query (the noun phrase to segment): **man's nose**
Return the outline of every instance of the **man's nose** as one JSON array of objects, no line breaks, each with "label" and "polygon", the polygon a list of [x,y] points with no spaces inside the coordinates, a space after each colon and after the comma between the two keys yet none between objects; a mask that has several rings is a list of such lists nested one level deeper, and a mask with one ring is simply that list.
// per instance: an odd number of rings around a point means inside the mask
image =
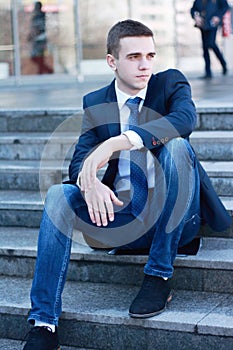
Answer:
[{"label": "man's nose", "polygon": [[142,57],[139,63],[139,69],[146,70],[144,69],[149,69],[150,65],[149,66],[149,62],[147,58],[148,57]]}]

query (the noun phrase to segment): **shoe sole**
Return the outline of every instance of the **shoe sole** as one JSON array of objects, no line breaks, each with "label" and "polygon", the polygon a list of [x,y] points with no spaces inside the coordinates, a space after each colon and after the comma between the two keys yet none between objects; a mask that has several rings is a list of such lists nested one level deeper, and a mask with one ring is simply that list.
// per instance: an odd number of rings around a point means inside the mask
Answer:
[{"label": "shoe sole", "polygon": [[164,308],[158,311],[147,314],[137,314],[129,313],[129,316],[133,318],[149,318],[160,314],[165,311],[166,308],[169,302],[171,302],[172,298],[172,295],[171,294],[169,295]]}]

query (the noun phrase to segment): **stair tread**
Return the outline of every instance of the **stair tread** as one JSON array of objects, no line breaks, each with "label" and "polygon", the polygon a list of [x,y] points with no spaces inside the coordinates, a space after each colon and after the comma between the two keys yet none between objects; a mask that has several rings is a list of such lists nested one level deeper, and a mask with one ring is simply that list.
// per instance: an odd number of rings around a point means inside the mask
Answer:
[{"label": "stair tread", "polygon": [[60,159],[56,160],[43,160],[43,163],[41,163],[41,160],[0,160],[0,171],[2,172],[6,172],[10,171],[19,172],[26,171],[24,172],[31,171],[38,172],[39,169],[48,170],[46,171],[60,170],[62,167],[62,170],[68,170],[69,161],[65,161]]},{"label": "stair tread", "polygon": [[[233,239],[215,238],[210,238],[204,237],[202,240],[202,246],[196,256],[184,256],[178,255],[175,262],[176,267],[208,268],[215,269],[233,270]],[[10,227],[0,227],[0,254],[3,256],[35,257],[37,253],[37,245],[38,229]],[[106,262],[138,264],[145,264],[148,256],[142,255],[116,255],[116,256],[107,254],[108,250],[92,250],[85,242],[80,231],[74,231],[71,260],[80,261],[80,260]]]},{"label": "stair tread", "polygon": [[[41,198],[41,194],[39,191],[21,190],[0,190],[0,206],[5,203],[9,203],[13,202],[16,203],[20,203],[35,202],[41,204],[42,202]],[[220,196],[221,199],[224,205],[226,205],[227,209],[232,210],[233,208],[233,197],[229,196]],[[44,192],[43,195],[44,197]]]},{"label": "stair tread", "polygon": [[202,142],[204,139],[208,141],[212,140],[213,141],[217,139],[220,139],[222,143],[232,141],[233,135],[233,131],[229,130],[219,130],[215,131],[209,130],[208,131],[204,130],[205,131],[193,131],[190,137],[191,143],[193,139],[194,140],[197,141],[199,138]]},{"label": "stair tread", "polygon": [[[59,171],[62,167],[62,171],[68,172],[69,161],[64,161],[59,159],[57,160],[43,160],[42,164],[40,160],[0,160],[0,171],[3,172],[13,171],[16,172],[28,172],[26,171],[34,172],[38,172],[39,168],[48,171]],[[206,170],[210,176],[215,176],[219,175],[229,177],[233,177],[233,161],[201,161],[201,163]]]},{"label": "stair tread", "polygon": [[60,144],[63,143],[70,143],[75,141],[79,135],[79,132],[67,132],[69,131],[59,132],[58,131],[53,133],[47,132],[3,132],[5,133],[0,135],[0,144],[22,144],[20,145],[27,144],[35,144],[46,143],[49,141],[47,140],[52,141]]},{"label": "stair tread", "polygon": [[[40,192],[36,191],[31,191],[11,190],[0,190],[0,208],[6,208],[4,207],[9,206],[13,207],[19,205],[25,205],[30,207],[33,204],[38,206],[41,207],[43,203],[42,202],[41,196]],[[221,199],[226,208],[231,211],[233,210],[233,197],[229,197],[225,196],[227,197],[221,197]]]},{"label": "stair tread", "polygon": [[[226,336],[233,336],[233,295],[226,294],[190,291],[174,291],[173,299],[165,312],[155,317],[144,320],[128,318],[128,308],[135,295],[137,294],[138,287],[123,285],[116,285],[104,283],[78,282],[67,281],[64,291],[63,298],[63,313],[61,318],[66,320],[75,319],[79,321],[99,323],[100,324],[134,326],[146,328],[169,330],[187,332],[193,332],[201,334],[214,334]],[[0,301],[0,313],[22,315],[26,315],[30,306],[29,295],[32,280],[21,278],[6,277],[0,276],[0,289],[3,295]],[[9,286],[6,291],[5,285]]]},{"label": "stair tread", "polygon": [[[23,140],[24,139],[28,141],[29,140],[33,143],[34,141],[42,139],[42,140],[46,139],[52,135],[55,139],[59,140],[60,137],[68,138],[73,137],[78,135],[80,133],[76,130],[77,131],[64,131],[60,130],[55,133],[51,132],[38,131],[34,132],[26,132],[22,131],[10,132],[5,132],[1,134],[0,135],[0,143],[6,142],[7,140],[11,141],[19,138]],[[191,139],[205,138],[208,139],[222,138],[222,142],[229,140],[232,140],[233,136],[233,131],[231,130],[194,130],[190,136]]]},{"label": "stair tread", "polygon": [[[0,348],[4,349],[5,350],[18,350],[22,348],[22,341],[20,340],[4,339],[0,339]],[[88,348],[72,347],[66,346],[62,346],[62,350],[95,350],[93,349]]]},{"label": "stair tread", "polygon": [[9,209],[13,208],[18,209],[30,209],[41,209],[43,208],[43,204],[40,192],[36,191],[7,190],[3,190],[1,191],[0,192],[0,209],[4,208],[5,209]]},{"label": "stair tread", "polygon": [[228,177],[232,177],[233,175],[233,161],[201,161],[201,163],[209,175],[210,176],[215,176],[221,174]]}]

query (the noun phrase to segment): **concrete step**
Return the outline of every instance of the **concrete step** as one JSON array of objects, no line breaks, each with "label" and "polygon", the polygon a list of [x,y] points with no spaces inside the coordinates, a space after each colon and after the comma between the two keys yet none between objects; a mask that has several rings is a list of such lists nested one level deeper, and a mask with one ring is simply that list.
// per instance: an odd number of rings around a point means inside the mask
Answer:
[{"label": "concrete step", "polygon": [[[46,191],[52,184],[61,183],[64,179],[68,178],[68,171],[69,161],[64,162],[58,159],[59,160],[47,160],[42,162],[33,160],[26,160],[22,161],[18,160],[15,161],[11,160],[0,160],[0,189],[23,190],[34,190],[36,191],[40,189]],[[215,189],[220,196],[233,196],[233,162],[220,162],[211,161],[207,162],[202,162],[210,177]]]},{"label": "concrete step", "polygon": [[[35,133],[5,133],[0,136],[0,160],[40,160],[41,158],[45,160],[63,159],[70,159],[73,153],[74,147],[79,135],[79,131],[68,132],[66,131],[59,130],[51,134],[39,132]],[[196,131],[191,134],[190,140],[200,160],[208,160],[231,161],[233,160],[233,131]]]},{"label": "concrete step", "polygon": [[0,225],[7,226],[35,227],[39,227],[43,208],[43,204],[40,192],[30,191],[0,191]]},{"label": "concrete step", "polygon": [[[232,283],[233,273],[233,239],[215,238],[210,238],[204,237],[202,240],[202,245],[197,255],[193,256],[188,256],[178,255],[175,262],[175,271],[173,279],[173,287],[176,289],[192,290],[210,292],[233,293],[233,287]],[[143,267],[147,260],[147,255],[108,255],[109,249],[103,250],[94,250],[89,247],[84,240],[80,231],[74,231],[71,259],[69,267],[67,279],[73,281],[84,282],[140,285],[143,274]],[[15,227],[0,227],[0,275],[28,278],[33,278],[34,266],[37,253],[37,244],[38,230]]]},{"label": "concrete step", "polygon": [[5,133],[0,136],[0,159],[5,160],[48,160],[60,159],[65,160],[66,158],[70,158],[73,153],[74,145],[78,138],[78,133],[66,132],[58,132],[53,134],[39,132],[35,133]]},{"label": "concrete step", "polygon": [[46,132],[50,133],[57,129],[61,127],[67,131],[71,131],[75,129],[79,131],[81,127],[82,117],[83,113],[81,108],[63,108],[61,107],[56,109],[52,108],[48,109],[39,108],[31,109],[22,109],[0,110],[0,132],[28,132],[32,133],[37,132]]},{"label": "concrete step", "polygon": [[233,162],[231,161],[226,162],[222,161],[202,161],[201,163],[209,176],[211,180],[212,184],[219,196],[233,196]]},{"label": "concrete step", "polygon": [[[6,339],[0,339],[0,348],[1,348],[5,350],[18,350],[23,348],[24,342],[18,340]],[[95,349],[88,348],[72,347],[62,346],[62,350],[93,350]]]},{"label": "concrete step", "polygon": [[212,108],[197,108],[198,117],[197,126],[196,130],[227,130],[232,131],[233,129],[233,108],[231,107],[227,108],[223,107],[219,107],[219,108],[214,107]]},{"label": "concrete step", "polygon": [[[44,192],[33,191],[1,190],[0,193],[0,226],[39,227],[43,208],[43,203],[45,196]],[[233,216],[233,197],[220,197],[223,203],[231,216]],[[233,235],[233,229],[232,227],[225,232],[215,233],[210,230],[204,230],[204,234],[207,234],[211,236],[214,235],[230,237]]]},{"label": "concrete step", "polygon": [[[99,349],[123,350],[128,349],[153,350],[157,349],[162,350],[184,349],[189,350],[210,350],[231,350],[233,337],[233,296],[229,294],[183,291],[173,291],[173,299],[164,313],[149,319],[133,319],[128,316],[128,309],[132,300],[137,293],[138,287],[126,285],[116,285],[108,283],[73,282],[67,281],[63,295],[63,311],[59,325],[60,340],[62,345]],[[0,301],[0,316],[1,320],[0,331],[0,338],[22,339],[29,328],[26,322],[28,310],[30,306],[29,299],[29,293],[32,280],[6,277],[0,277],[0,289],[3,296]]]},{"label": "concrete step", "polygon": [[23,190],[31,190],[38,191],[41,189],[46,190],[53,184],[60,183],[68,177],[68,170],[69,162],[64,162],[60,160],[53,160],[40,162],[39,160],[9,160],[0,160],[0,189]]},{"label": "concrete step", "polygon": [[193,132],[190,138],[190,141],[199,159],[202,160],[231,161],[233,160],[233,131],[199,131]]},{"label": "concrete step", "polygon": [[[32,109],[28,108],[24,109],[0,109],[0,131],[7,132],[52,132],[63,123],[65,122],[66,130],[72,131],[72,130],[80,128],[83,113],[81,108],[64,108],[61,107],[57,108],[40,109],[36,108]],[[233,107],[214,107],[212,108],[197,108],[197,116],[198,114],[197,127],[198,130],[233,130]]]}]

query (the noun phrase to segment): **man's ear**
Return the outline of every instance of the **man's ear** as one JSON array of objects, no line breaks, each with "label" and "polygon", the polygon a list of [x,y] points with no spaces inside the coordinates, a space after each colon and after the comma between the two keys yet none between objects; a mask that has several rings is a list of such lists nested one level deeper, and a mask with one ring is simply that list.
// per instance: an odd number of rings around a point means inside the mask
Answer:
[{"label": "man's ear", "polygon": [[114,56],[110,54],[107,54],[106,59],[109,66],[113,71],[116,71],[116,61]]}]

